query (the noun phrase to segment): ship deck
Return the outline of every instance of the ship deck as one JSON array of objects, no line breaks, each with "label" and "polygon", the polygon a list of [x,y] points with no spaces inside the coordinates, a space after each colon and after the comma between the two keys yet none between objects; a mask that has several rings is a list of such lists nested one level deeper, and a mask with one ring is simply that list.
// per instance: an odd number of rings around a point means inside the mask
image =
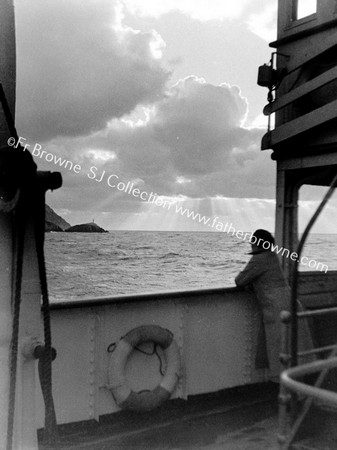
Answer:
[{"label": "ship deck", "polygon": [[[56,447],[43,441],[43,430],[38,430],[39,450],[119,450],[278,450],[277,436],[278,432],[278,385],[271,383],[260,383],[262,384],[239,387],[211,394],[194,396],[187,400],[176,399],[166,403],[156,410],[145,412],[137,412],[123,411],[119,413],[102,416],[99,421],[88,421],[58,426],[61,443]],[[291,450],[336,450],[337,434],[336,426],[337,411],[314,406],[297,434]]]},{"label": "ship deck", "polygon": [[[277,401],[278,387],[271,383],[263,384],[232,389],[217,393],[193,397],[187,401],[178,399],[165,404],[159,409],[145,413],[124,411],[113,415],[102,416],[99,422],[89,421],[79,424],[71,424],[59,426],[62,450],[71,449],[105,450],[110,449],[126,450],[130,449],[149,450],[189,449],[216,450],[220,449],[237,450],[277,450]],[[40,443],[39,450],[51,449],[49,445],[42,442],[42,430],[39,430]]]}]

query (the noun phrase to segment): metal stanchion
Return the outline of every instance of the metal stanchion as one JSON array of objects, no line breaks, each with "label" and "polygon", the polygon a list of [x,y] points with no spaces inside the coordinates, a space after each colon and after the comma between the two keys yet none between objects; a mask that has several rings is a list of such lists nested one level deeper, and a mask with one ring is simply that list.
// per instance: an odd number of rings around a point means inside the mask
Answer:
[{"label": "metal stanchion", "polygon": [[[286,437],[288,428],[289,421],[288,416],[289,405],[291,400],[291,396],[288,390],[285,385],[281,381],[280,385],[279,398],[279,423],[278,442],[280,450],[285,450]],[[283,370],[289,369],[290,357],[290,353],[289,349],[290,345],[289,338],[291,315],[288,311],[282,311],[280,318],[281,318],[281,324],[282,328],[281,333],[281,348],[280,361],[282,365]]]}]

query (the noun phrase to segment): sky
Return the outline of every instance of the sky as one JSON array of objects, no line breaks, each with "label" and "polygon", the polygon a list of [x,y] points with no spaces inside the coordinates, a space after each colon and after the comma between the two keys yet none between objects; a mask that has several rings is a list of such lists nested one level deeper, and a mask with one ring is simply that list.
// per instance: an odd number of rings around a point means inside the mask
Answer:
[{"label": "sky", "polygon": [[[35,0],[31,2],[15,0],[17,44],[17,93],[16,120],[18,132],[33,153],[40,170],[61,171],[63,178],[63,188],[47,195],[47,203],[72,224],[94,221],[106,229],[174,230],[220,231],[209,223],[232,223],[237,230],[274,229],[275,191],[275,163],[270,159],[271,151],[260,151],[261,138],[266,131],[267,123],[261,112],[266,103],[267,91],[256,84],[258,66],[269,61],[271,53],[268,43],[276,38],[276,0],[122,0]],[[301,225],[309,218],[321,193],[320,189],[302,194]],[[332,232],[337,207],[336,202],[329,206],[319,225],[321,232]],[[187,218],[187,209],[195,215]],[[204,223],[208,216],[213,222]]]}]

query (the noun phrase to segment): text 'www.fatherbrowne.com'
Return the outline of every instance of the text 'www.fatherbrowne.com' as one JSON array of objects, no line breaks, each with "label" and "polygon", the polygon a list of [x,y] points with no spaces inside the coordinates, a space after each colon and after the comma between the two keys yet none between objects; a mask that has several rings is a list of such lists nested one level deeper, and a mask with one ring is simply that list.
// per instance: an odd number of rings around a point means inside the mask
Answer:
[{"label": "text 'www.fatherbrowne.com'", "polygon": [[[133,181],[126,181],[121,179],[117,174],[109,173],[105,170],[101,171],[95,166],[91,166],[85,173],[89,179],[99,183],[104,182],[108,187],[140,199],[141,201],[158,206],[192,220],[217,231],[227,233],[241,240],[247,241],[252,244],[261,245],[264,249],[269,250],[298,262],[314,270],[328,272],[328,266],[322,263],[308,258],[304,256],[300,258],[296,252],[291,252],[287,249],[260,239],[258,242],[254,242],[255,237],[249,232],[244,232],[235,228],[231,222],[222,223],[218,217],[208,217],[195,212],[181,205],[182,198],[173,198],[160,195],[152,191],[150,192],[143,190],[139,187],[139,181],[143,184],[143,180]],[[45,160],[69,171],[79,174],[85,172],[81,165],[42,149],[42,145],[37,143],[33,146],[27,143],[25,138],[20,137],[16,140],[14,137],[10,137],[7,142],[9,146],[16,148],[20,145],[23,151],[30,150],[33,156]]]}]

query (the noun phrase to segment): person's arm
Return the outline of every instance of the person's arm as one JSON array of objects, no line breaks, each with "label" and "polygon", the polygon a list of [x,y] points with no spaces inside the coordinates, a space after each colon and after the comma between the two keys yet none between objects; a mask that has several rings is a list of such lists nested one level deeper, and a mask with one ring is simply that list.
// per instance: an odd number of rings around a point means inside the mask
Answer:
[{"label": "person's arm", "polygon": [[239,273],[235,279],[235,282],[238,287],[245,287],[249,285],[251,283],[258,277],[266,270],[266,267],[253,257],[248,263],[244,269]]}]

